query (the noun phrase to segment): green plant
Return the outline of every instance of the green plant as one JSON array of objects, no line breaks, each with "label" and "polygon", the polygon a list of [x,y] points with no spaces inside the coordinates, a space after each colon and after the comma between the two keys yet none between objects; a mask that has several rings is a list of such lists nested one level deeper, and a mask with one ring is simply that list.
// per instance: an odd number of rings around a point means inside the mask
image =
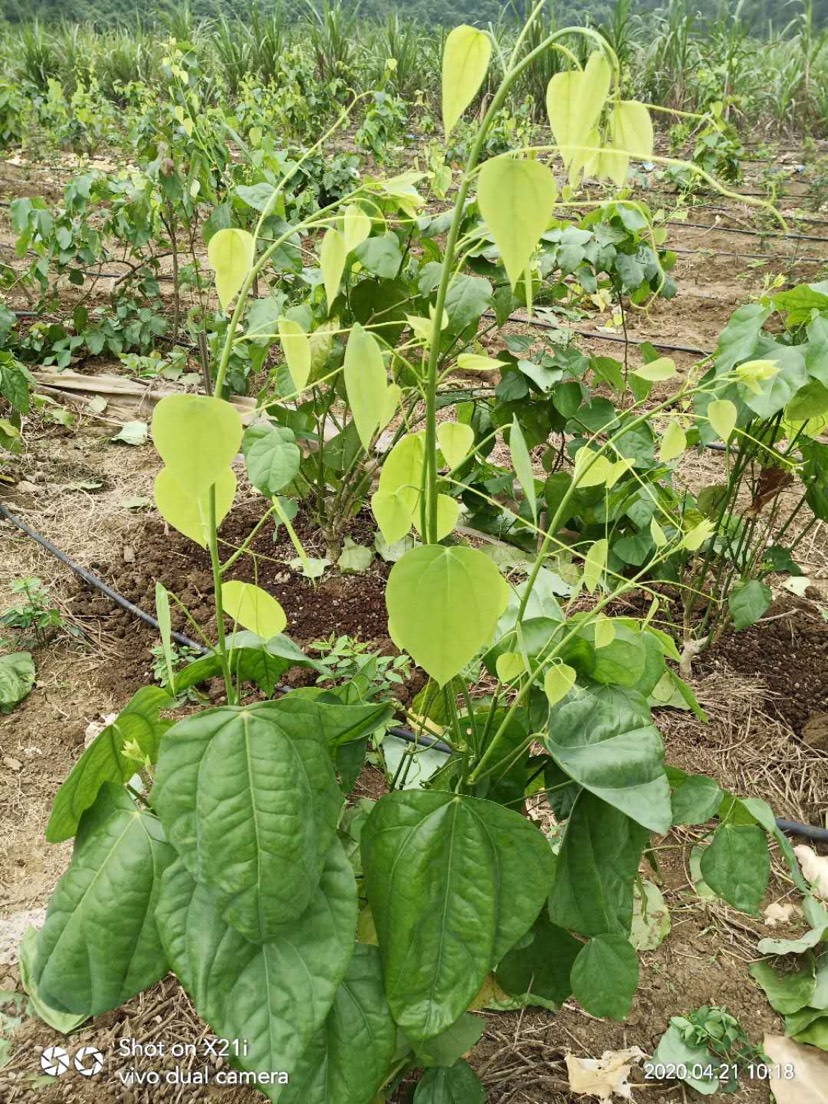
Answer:
[{"label": "green plant", "polygon": [[[699,382],[679,377],[673,362],[655,357],[632,373],[606,371],[618,402],[582,391],[576,365],[551,400],[579,415],[579,432],[567,446],[566,481],[542,518],[528,419],[483,425],[450,385],[456,371],[487,372],[501,363],[474,346],[485,310],[504,322],[517,297],[531,305],[547,231],[559,201],[547,154],[561,155],[574,190],[586,171],[623,186],[632,156],[650,157],[654,133],[646,105],[621,98],[616,55],[588,28],[563,28],[532,47],[519,35],[468,150],[453,205],[422,226],[417,174],[359,183],[337,203],[289,217],[284,200],[298,162],[258,193],[254,229],[225,224],[209,237],[208,256],[225,325],[211,395],[167,395],[154,409],[152,437],[164,465],[155,481],[155,501],[162,518],[210,554],[217,635],[207,655],[175,672],[170,632],[172,596],[159,584],[155,601],[168,684],[175,695],[215,677],[224,683],[224,703],[170,722],[173,697],[157,687],[143,689],[82,756],[57,794],[46,836],[77,841],[35,946],[31,976],[42,1001],[71,1012],[97,1015],[174,970],[215,1032],[250,1043],[237,1060],[271,1099],[363,1104],[391,1093],[404,1073],[427,1065],[417,1101],[484,1091],[463,1058],[483,1028],[468,1010],[491,975],[515,1000],[558,1005],[573,995],[590,1014],[624,1019],[638,983],[638,960],[630,938],[636,873],[653,835],[720,816],[700,864],[706,883],[735,907],[756,913],[769,881],[768,833],[791,855],[767,805],[726,795],[711,780],[668,770],[649,704],[677,696],[699,708],[668,662],[680,658],[673,641],[653,624],[658,602],[641,618],[612,616],[613,602],[641,585],[671,555],[698,551],[714,527],[656,498],[648,524],[653,547],[629,578],[612,569],[607,535],[564,546],[560,530],[577,495],[592,491],[596,514],[658,444],[661,464],[674,462],[688,443],[682,425],[696,396],[713,397],[743,378],[736,369]],[[382,699],[352,705],[348,688],[312,686],[272,697],[290,665],[331,673],[285,638],[286,612],[264,588],[232,576],[268,518],[283,524],[301,559],[306,556],[282,499],[302,476],[301,440],[322,414],[336,424],[339,487],[376,482],[370,506],[387,546],[400,545],[385,591],[390,636],[430,678],[411,723],[438,728],[451,753],[423,788],[398,788],[345,814],[342,807],[374,733],[385,729],[395,707]],[[499,432],[508,448],[510,485],[537,543],[525,572],[503,571],[458,529],[463,468],[478,462]],[[484,144],[512,88],[546,50],[558,50],[569,65],[550,81],[547,102],[555,144],[483,160]],[[487,78],[494,43],[488,34],[464,25],[447,36],[443,60],[443,122],[447,139]],[[237,348],[278,341],[281,356],[262,419],[247,429],[224,395]],[[263,518],[224,560],[217,529],[233,507],[239,449],[251,484],[262,495]],[[558,852],[524,806],[540,785],[562,827]],[[562,547],[571,555],[573,580],[564,596],[551,570]],[[566,43],[580,34],[593,47],[582,69]],[[295,266],[291,252],[318,257],[318,270]],[[422,256],[408,255],[414,232],[422,232]],[[377,441],[394,421],[386,450]],[[110,939],[91,940],[105,922]],[[252,293],[269,276],[267,296]],[[321,455],[332,447],[316,432]]]},{"label": "green plant", "polygon": [[23,647],[42,646],[59,631],[77,632],[76,628],[67,625],[48,590],[37,577],[27,577],[13,581],[10,586],[11,593],[16,596],[15,602],[0,617],[0,628],[14,631],[14,641],[0,640],[0,646],[7,647],[12,643]]},{"label": "green plant", "polygon": [[741,1088],[740,1077],[761,1076],[760,1067],[769,1065],[762,1050],[751,1042],[740,1022],[724,1008],[703,1006],[683,1016],[671,1017],[669,1029],[659,1043],[652,1060],[645,1068],[645,1075],[661,1079],[665,1077],[677,1077],[705,1094],[720,1092],[723,1096],[735,1093]]},{"label": "green plant", "polygon": [[404,655],[390,656],[379,653],[369,644],[347,636],[332,636],[328,640],[311,643],[308,647],[309,651],[318,655],[322,669],[317,676],[317,685],[326,688],[344,690],[347,702],[362,703],[389,696],[404,684],[410,673],[411,665],[409,658]]},{"label": "green plant", "polygon": [[22,416],[29,412],[34,378],[26,367],[13,354],[9,349],[0,348],[0,448],[12,452],[19,452],[22,446],[21,437]]}]

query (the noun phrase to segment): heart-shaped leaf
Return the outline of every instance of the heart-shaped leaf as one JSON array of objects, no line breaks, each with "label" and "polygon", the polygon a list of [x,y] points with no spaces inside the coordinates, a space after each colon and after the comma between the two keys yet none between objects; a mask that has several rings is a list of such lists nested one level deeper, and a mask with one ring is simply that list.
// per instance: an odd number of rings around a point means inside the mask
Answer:
[{"label": "heart-shaped leaf", "polygon": [[[157,507],[164,520],[203,548],[207,547],[210,534],[210,487],[205,488],[195,493],[179,482],[171,468],[165,467],[157,475],[154,486],[154,495]],[[228,468],[218,475],[215,485],[216,513],[217,528],[231,509],[235,496],[237,483],[234,472]]]},{"label": "heart-shaped leaf", "polygon": [[393,566],[387,586],[386,599],[390,626],[396,643],[442,686],[459,673],[492,638],[499,618],[508,603],[509,589],[492,560],[477,549],[431,545],[410,550]]},{"label": "heart-shaped leaf", "polygon": [[555,179],[550,169],[537,161],[500,156],[485,162],[479,174],[478,191],[478,206],[497,246],[512,287],[523,277],[532,255],[551,218],[557,194]]},{"label": "heart-shaped leaf", "polygon": [[492,46],[490,37],[483,31],[467,25],[461,25],[453,29],[446,38],[442,64],[442,112],[444,129],[447,137],[480,88],[488,68]]},{"label": "heart-shaped leaf", "polygon": [[238,228],[226,228],[218,231],[212,236],[208,245],[208,261],[215,274],[216,289],[221,307],[224,311],[239,291],[252,268],[255,258],[255,240],[249,232]]},{"label": "heart-shaped leaf", "polygon": [[281,605],[273,596],[254,584],[232,580],[223,584],[222,591],[225,612],[242,626],[265,640],[280,634],[286,626],[287,618]]},{"label": "heart-shaped leaf", "polygon": [[239,451],[242,437],[242,423],[237,410],[229,403],[214,397],[189,394],[178,394],[165,396],[156,406],[152,421],[152,433],[155,446],[167,467],[181,486],[191,493],[200,493],[214,483],[229,468]]}]

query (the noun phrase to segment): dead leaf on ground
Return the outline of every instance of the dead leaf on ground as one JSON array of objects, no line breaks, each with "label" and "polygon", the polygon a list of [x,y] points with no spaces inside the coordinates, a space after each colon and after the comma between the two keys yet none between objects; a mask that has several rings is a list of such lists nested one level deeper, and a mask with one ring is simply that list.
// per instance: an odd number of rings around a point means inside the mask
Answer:
[{"label": "dead leaf on ground", "polygon": [[800,865],[804,876],[811,884],[816,896],[828,901],[828,857],[821,857],[811,848],[805,845],[800,845],[793,848]]},{"label": "dead leaf on ground", "polygon": [[828,1053],[807,1045],[801,1044],[790,1038],[782,1036],[765,1035],[763,1046],[772,1066],[793,1066],[795,1071],[793,1078],[789,1079],[782,1077],[772,1079],[771,1085],[777,1104],[828,1104]]},{"label": "dead leaf on ground", "polygon": [[580,1058],[572,1054],[565,1055],[570,1088],[573,1093],[590,1096],[600,1101],[610,1101],[615,1097],[627,1100],[631,1099],[631,1087],[627,1081],[632,1065],[647,1056],[639,1047],[632,1047],[621,1051],[605,1051],[600,1059]]},{"label": "dead leaf on ground", "polygon": [[763,912],[765,926],[770,927],[775,927],[779,924],[783,924],[788,923],[802,911],[795,904],[790,903],[773,902]]}]

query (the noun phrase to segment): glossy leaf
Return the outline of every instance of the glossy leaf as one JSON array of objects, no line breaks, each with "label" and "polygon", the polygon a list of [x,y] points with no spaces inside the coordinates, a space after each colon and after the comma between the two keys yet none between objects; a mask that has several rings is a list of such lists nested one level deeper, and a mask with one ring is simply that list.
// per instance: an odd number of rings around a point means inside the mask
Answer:
[{"label": "glossy leaf", "polygon": [[[166,522],[203,548],[207,547],[210,533],[209,488],[194,493],[178,480],[171,468],[165,467],[157,475],[154,486],[154,493],[157,509]],[[235,496],[237,484],[234,472],[228,468],[218,475],[215,485],[216,505],[216,524],[218,527],[231,509]]]},{"label": "glossy leaf", "polygon": [[556,762],[571,778],[651,831],[665,834],[673,822],[669,785],[663,768],[664,752],[660,734],[649,719],[649,708],[644,698],[633,692],[604,687],[599,691],[583,690],[551,710],[546,745]]},{"label": "glossy leaf", "polygon": [[223,583],[222,592],[225,613],[241,626],[266,640],[281,633],[286,626],[287,621],[285,613],[280,603],[271,595],[256,585],[235,580]]},{"label": "glossy leaf", "polygon": [[378,430],[384,407],[384,399],[387,388],[386,372],[379,344],[374,337],[355,322],[348,339],[344,363],[344,380],[348,398],[359,437],[364,449],[368,450],[374,435]]},{"label": "glossy leaf", "polygon": [[238,228],[225,228],[217,231],[211,238],[208,244],[208,261],[215,274],[216,289],[221,307],[224,311],[240,290],[253,266],[255,257],[255,240],[249,232]]},{"label": "glossy leaf", "polygon": [[180,721],[162,740],[154,791],[154,802],[170,839],[195,877],[227,898],[224,916],[248,939],[265,942],[282,923],[296,918],[308,906],[316,890],[326,856],[333,841],[342,801],[327,742],[319,725],[320,714],[345,707],[329,706],[299,698],[283,698],[278,701],[208,710]]},{"label": "glossy leaf", "polygon": [[279,1095],[280,1104],[371,1104],[388,1075],[396,1047],[396,1028],[391,1018],[384,992],[380,954],[375,946],[357,945],[348,967],[348,972],[336,992],[333,1005],[321,1030],[291,1069],[289,1084]]},{"label": "glossy leaf", "polygon": [[430,545],[409,550],[394,566],[389,577],[386,594],[390,630],[397,645],[409,653],[418,664],[442,686],[459,673],[492,638],[499,618],[506,606],[509,595],[508,587],[491,559],[477,549]]},{"label": "glossy leaf", "polygon": [[648,837],[648,832],[622,812],[582,790],[567,821],[563,842],[559,853],[555,880],[549,902],[550,919],[559,926],[589,937],[611,932],[629,936],[633,912],[633,884]]},{"label": "glossy leaf", "polygon": [[94,804],[104,783],[124,784],[135,774],[140,764],[125,754],[125,745],[138,749],[142,756],[152,763],[156,761],[160,737],[172,722],[160,719],[160,710],[173,707],[173,699],[159,687],[144,687],[138,691],[113,722],[102,730],[77,761],[55,796],[52,812],[46,831],[47,841],[55,843],[75,836],[82,814]]},{"label": "glossy leaf", "polygon": [[156,406],[152,421],[152,433],[155,446],[169,471],[188,494],[201,494],[226,473],[239,451],[242,437],[242,424],[238,411],[229,403],[217,398],[191,394],[166,395]]},{"label": "glossy leaf", "polygon": [[56,1010],[92,1016],[116,1007],[162,978],[169,969],[153,916],[163,872],[176,856],[166,840],[158,819],[148,811],[139,810],[125,790],[113,784],[104,784],[93,806],[82,817],[71,862],[52,895],[44,926],[39,933],[32,973],[40,998]]},{"label": "glossy leaf", "polygon": [[494,803],[445,791],[398,791],[380,799],[362,830],[362,856],[368,896],[382,952],[387,996],[396,1023],[415,1041],[430,1039],[454,1023],[476,995],[489,971],[529,928],[537,916],[552,881],[552,852],[542,834],[521,815]]},{"label": "glossy leaf", "polygon": [[478,206],[497,246],[513,289],[523,277],[532,255],[552,216],[557,193],[554,176],[548,168],[537,161],[501,156],[486,161],[480,171],[478,185]]},{"label": "glossy leaf", "polygon": [[357,897],[353,871],[340,843],[335,840],[325,859],[321,879],[304,913],[276,928],[268,942],[260,944],[249,941],[225,920],[211,890],[196,883],[181,861],[171,866],[165,875],[156,917],[171,965],[201,1015],[220,1037],[248,1040],[249,1053],[238,1058],[242,1068],[262,1071],[293,1070],[324,1024],[347,972],[353,951],[357,912]]},{"label": "glossy leaf", "polygon": [[442,114],[444,130],[447,137],[477,93],[486,75],[491,55],[491,39],[482,30],[466,25],[454,27],[446,38],[442,63]]}]

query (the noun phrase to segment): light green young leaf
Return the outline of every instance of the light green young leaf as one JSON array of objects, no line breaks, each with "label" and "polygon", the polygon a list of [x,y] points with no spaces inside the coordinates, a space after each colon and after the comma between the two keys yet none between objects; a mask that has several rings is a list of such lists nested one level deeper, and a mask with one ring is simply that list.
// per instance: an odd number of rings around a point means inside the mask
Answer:
[{"label": "light green young leaf", "polygon": [[225,612],[243,627],[256,634],[266,641],[282,632],[287,625],[287,618],[281,605],[274,597],[254,584],[231,580],[222,585],[222,594]]},{"label": "light green young leaf", "polygon": [[165,396],[155,408],[152,421],[152,433],[155,446],[166,466],[186,491],[195,494],[203,492],[229,469],[240,448],[242,435],[241,417],[235,407],[222,399],[192,394],[178,394]]},{"label": "light green young leaf", "polygon": [[387,491],[379,490],[372,495],[371,502],[371,508],[384,539],[388,545],[392,545],[404,538],[412,527],[414,520],[414,510],[409,496],[399,491]]},{"label": "light green young leaf", "polygon": [[532,462],[517,416],[514,415],[509,440],[509,445],[513,468],[531,509],[533,519],[537,520],[537,505],[534,476],[532,466]]},{"label": "light green young leaf", "polygon": [[619,101],[614,107],[610,116],[610,134],[614,147],[637,159],[648,160],[653,156],[654,135],[652,122],[649,111],[645,105],[636,101]]},{"label": "light green young leaf", "polygon": [[431,545],[413,549],[394,565],[389,578],[386,594],[390,634],[399,647],[407,651],[418,664],[442,686],[459,673],[492,638],[498,621],[508,602],[509,589],[497,568],[484,553],[472,548]]},{"label": "light green young leaf", "polygon": [[504,366],[506,362],[501,360],[481,355],[464,353],[457,356],[457,365],[460,370],[473,372],[480,371],[495,371]]},{"label": "light green young leaf", "polygon": [[[444,494],[437,494],[437,526],[435,536],[436,541],[441,541],[452,532],[457,524],[461,510],[459,502],[451,496]],[[422,535],[420,528],[420,513],[416,509],[413,513],[413,523],[418,532]]]},{"label": "light green young leaf", "polygon": [[454,422],[441,422],[437,428],[437,440],[449,469],[457,468],[467,456],[474,443],[474,431],[470,425]]},{"label": "light green young leaf", "polygon": [[222,310],[226,308],[239,291],[253,266],[255,258],[255,241],[252,235],[247,231],[235,228],[227,228],[220,230],[212,236],[208,245],[208,261],[215,274],[216,288]]},{"label": "light green young leaf", "polygon": [[385,404],[385,397],[388,387],[385,367],[379,344],[374,337],[359,324],[355,323],[348,338],[344,362],[344,378],[347,395],[360,441],[366,451],[370,448],[371,442],[379,427]]},{"label": "light green young leaf", "polygon": [[650,532],[656,547],[660,548],[667,544],[668,539],[664,531],[654,516],[650,522]]},{"label": "light green young leaf", "polygon": [[575,684],[577,676],[575,669],[565,663],[555,663],[546,674],[544,680],[544,691],[551,706],[555,705],[565,697]]},{"label": "light green young leaf", "polygon": [[497,246],[513,290],[523,277],[533,253],[552,216],[557,193],[555,179],[550,169],[537,161],[500,156],[485,162],[479,174],[478,191],[478,206]]},{"label": "light green young leaf", "polygon": [[362,209],[355,204],[351,204],[344,208],[342,215],[342,232],[344,239],[346,254],[357,248],[369,237],[371,230],[371,219]]},{"label": "light green young leaf", "polygon": [[660,889],[652,882],[644,881],[636,885],[634,891],[634,906],[630,940],[634,949],[638,951],[654,950],[664,941],[671,929],[671,920],[669,910]]},{"label": "light green young leaf", "polygon": [[725,442],[729,440],[735,427],[737,419],[737,409],[734,403],[728,400],[713,400],[707,408],[707,414],[710,424],[719,437]]},{"label": "light green young leaf", "polygon": [[330,227],[324,235],[320,248],[320,262],[329,314],[339,290],[348,250],[347,250],[344,235],[336,228]]},{"label": "light green young leaf", "polygon": [[[192,489],[180,483],[171,469],[165,466],[157,475],[154,486],[154,495],[157,508],[164,520],[203,548],[207,548],[210,532],[209,499],[210,487],[194,493]],[[216,505],[216,527],[220,524],[231,508],[235,497],[237,482],[234,472],[227,467],[218,477],[215,483]]]},{"label": "light green young leaf", "polygon": [[281,318],[278,324],[278,331],[288,369],[296,391],[300,392],[304,390],[311,372],[312,351],[308,336],[299,323],[293,319]]},{"label": "light green young leaf", "polygon": [[586,590],[591,594],[595,591],[602,577],[607,564],[609,546],[607,538],[602,538],[592,544],[585,558],[583,572],[583,580]]},{"label": "light green young leaf", "polygon": [[687,438],[682,428],[676,420],[671,420],[662,436],[659,451],[659,459],[665,463],[671,462],[681,456],[687,448]]},{"label": "light green young leaf", "polygon": [[603,485],[615,476],[615,465],[604,455],[598,453],[587,446],[583,446],[576,454],[573,478],[577,487],[584,488]]},{"label": "light green young leaf", "polygon": [[546,95],[546,104],[551,128],[565,165],[574,167],[576,171],[593,157],[582,148],[597,145],[596,127],[609,93],[612,70],[604,51],[593,51],[583,71],[569,70],[556,74],[549,83]]},{"label": "light green young leaf", "polygon": [[402,391],[401,387],[397,384],[392,382],[387,387],[383,397],[383,405],[380,413],[379,430],[381,431],[386,427],[396,414],[399,407]]},{"label": "light green young leaf", "polygon": [[526,673],[526,663],[523,656],[519,653],[515,652],[504,652],[497,657],[495,665],[498,679],[502,682],[507,683],[511,682],[520,677]]},{"label": "light green young leaf", "polygon": [[442,113],[444,129],[447,138],[478,91],[485,77],[490,61],[492,45],[489,36],[479,29],[466,25],[461,25],[454,28],[446,38],[442,64]]},{"label": "light green young leaf", "polygon": [[670,358],[666,357],[662,357],[647,363],[643,364],[634,371],[635,375],[645,380],[653,382],[660,382],[671,378],[676,375],[676,367],[675,362]]},{"label": "light green young leaf", "polygon": [[160,581],[156,581],[155,594],[156,618],[159,624],[159,631],[165,664],[168,685],[174,694],[175,678],[172,649],[171,630],[171,617],[168,591]]}]

